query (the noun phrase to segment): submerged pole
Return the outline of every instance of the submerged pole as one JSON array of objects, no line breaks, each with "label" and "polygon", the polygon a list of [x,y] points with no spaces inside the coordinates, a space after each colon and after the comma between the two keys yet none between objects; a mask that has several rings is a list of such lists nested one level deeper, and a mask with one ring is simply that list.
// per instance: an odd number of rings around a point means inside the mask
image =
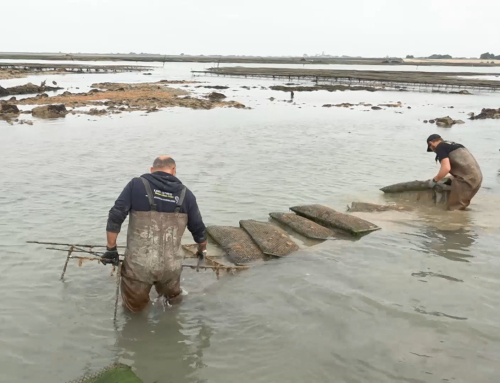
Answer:
[{"label": "submerged pole", "polygon": [[121,273],[122,263],[120,262],[118,266],[117,272],[116,287],[115,303],[114,316],[114,321],[116,324],[117,316],[118,304],[119,298],[119,294],[121,277]]},{"label": "submerged pole", "polygon": [[[75,244],[59,243],[53,242],[35,241],[27,241],[26,243],[34,244],[49,245],[61,246],[88,247],[92,248],[96,247],[106,247],[106,245],[83,244]],[[126,247],[124,246],[116,246],[119,247]]]},{"label": "submerged pole", "polygon": [[69,250],[68,249],[68,253],[64,266],[63,271],[61,275],[60,280],[63,281],[64,279],[64,278],[68,263],[71,257],[72,251],[73,253],[74,246],[71,246]]}]

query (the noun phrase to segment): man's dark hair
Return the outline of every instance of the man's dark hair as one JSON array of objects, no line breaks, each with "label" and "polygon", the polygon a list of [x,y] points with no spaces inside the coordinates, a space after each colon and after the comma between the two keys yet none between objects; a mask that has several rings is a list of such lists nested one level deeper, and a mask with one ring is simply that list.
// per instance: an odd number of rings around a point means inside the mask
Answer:
[{"label": "man's dark hair", "polygon": [[154,160],[153,164],[153,168],[158,169],[167,168],[171,168],[175,166],[176,164],[174,159],[169,157],[168,158],[164,158],[158,157]]}]

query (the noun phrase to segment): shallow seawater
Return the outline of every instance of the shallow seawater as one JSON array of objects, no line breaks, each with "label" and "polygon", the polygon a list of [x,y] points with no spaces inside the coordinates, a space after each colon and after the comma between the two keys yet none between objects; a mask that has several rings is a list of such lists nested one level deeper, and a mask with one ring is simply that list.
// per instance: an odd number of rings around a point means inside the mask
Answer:
[{"label": "shallow seawater", "polygon": [[[497,382],[500,353],[499,211],[500,207],[500,126],[498,120],[468,121],[467,113],[498,106],[498,95],[483,92],[472,96],[401,92],[296,92],[292,103],[289,94],[260,88],[283,82],[197,76],[208,84],[230,86],[221,92],[253,109],[249,110],[221,109],[205,111],[174,108],[151,114],[134,113],[102,117],[68,115],[64,120],[35,121],[34,126],[0,124],[0,291],[0,382],[64,382],[118,361],[129,364],[145,382],[456,382]],[[119,308],[117,325],[113,323],[115,277],[110,276],[111,269],[90,262],[69,264],[65,282],[59,281],[66,254],[24,243],[33,239],[65,242],[104,243],[107,212],[129,179],[146,172],[157,154],[170,154],[177,160],[179,177],[196,195],[206,224],[237,225],[240,219],[268,220],[268,214],[300,204],[321,203],[343,212],[351,201],[380,203],[401,202],[380,193],[379,188],[397,182],[431,178],[439,171],[432,155],[425,152],[425,138],[436,132],[469,148],[481,165],[485,181],[468,212],[450,212],[409,201],[417,209],[411,212],[355,213],[383,228],[358,240],[306,241],[296,236],[302,250],[283,259],[261,263],[247,271],[217,279],[212,272],[184,271],[183,286],[188,293],[181,305],[165,309],[157,304],[141,315],[131,315]],[[93,82],[114,81],[133,82],[191,78],[190,70],[208,66],[188,63],[159,66],[150,77],[135,72],[112,75],[47,75],[47,79],[73,91],[86,91]],[[322,108],[325,103],[386,103],[401,101],[405,107],[373,111],[368,107]],[[448,129],[424,124],[423,120],[447,115],[467,122]],[[44,76],[0,82],[1,87],[38,81]],[[212,91],[193,84],[186,88],[202,95]],[[125,227],[118,241],[125,242]],[[187,234],[184,243],[193,242]]]}]

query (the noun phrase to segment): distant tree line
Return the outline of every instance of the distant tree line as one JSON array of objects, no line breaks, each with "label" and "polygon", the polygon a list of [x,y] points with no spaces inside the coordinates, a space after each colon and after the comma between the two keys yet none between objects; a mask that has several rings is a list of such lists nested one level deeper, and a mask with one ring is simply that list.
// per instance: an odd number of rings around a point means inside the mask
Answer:
[{"label": "distant tree line", "polygon": [[445,54],[444,55],[440,54],[434,54],[430,56],[427,58],[432,59],[452,59],[453,57],[451,55]]},{"label": "distant tree line", "polygon": [[[420,58],[427,59],[450,59],[454,58],[450,55],[446,54],[445,55],[439,54],[433,54],[433,55],[426,57],[422,57]],[[407,55],[406,58],[409,59],[413,59],[416,58],[412,55]]]},{"label": "distant tree line", "polygon": [[487,52],[480,55],[480,59],[495,59],[500,60],[500,55],[495,56],[493,53],[492,53]]}]

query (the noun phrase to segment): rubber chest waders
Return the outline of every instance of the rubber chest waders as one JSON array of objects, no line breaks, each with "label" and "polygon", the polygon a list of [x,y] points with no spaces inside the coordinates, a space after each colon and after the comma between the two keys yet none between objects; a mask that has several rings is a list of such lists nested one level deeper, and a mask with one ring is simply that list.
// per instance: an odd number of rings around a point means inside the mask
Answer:
[{"label": "rubber chest waders", "polygon": [[[150,211],[130,211],[127,239],[127,247],[123,263],[122,296],[127,307],[132,311],[140,311],[149,301],[149,292],[153,284],[159,293],[172,296],[171,287],[179,284],[180,276],[182,269],[181,239],[186,228],[188,219],[187,214],[180,212],[187,189],[184,185],[179,197],[175,197],[176,208],[174,213],[158,212],[150,184],[145,178],[140,177],[145,187],[150,206]],[[176,288],[180,291],[180,285]]]},{"label": "rubber chest waders", "polygon": [[469,206],[471,200],[480,189],[483,177],[479,166],[477,162],[470,152],[465,148],[460,148],[453,151],[449,155],[451,170],[450,172],[454,178],[452,182],[450,195],[449,198],[449,210],[462,210]]}]

